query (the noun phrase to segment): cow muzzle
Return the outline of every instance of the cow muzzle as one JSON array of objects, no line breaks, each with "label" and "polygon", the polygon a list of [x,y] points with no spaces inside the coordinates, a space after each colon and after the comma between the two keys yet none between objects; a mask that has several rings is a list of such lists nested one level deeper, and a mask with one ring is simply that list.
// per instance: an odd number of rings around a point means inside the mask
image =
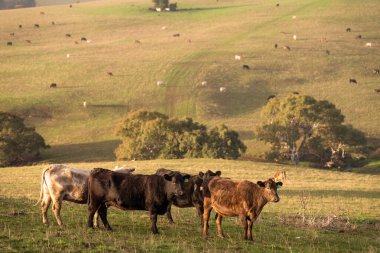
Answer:
[{"label": "cow muzzle", "polygon": [[273,201],[274,202],[276,203],[280,201],[280,198],[278,196],[274,198]]},{"label": "cow muzzle", "polygon": [[177,195],[179,196],[183,196],[184,194],[184,192],[182,191],[178,191]]}]

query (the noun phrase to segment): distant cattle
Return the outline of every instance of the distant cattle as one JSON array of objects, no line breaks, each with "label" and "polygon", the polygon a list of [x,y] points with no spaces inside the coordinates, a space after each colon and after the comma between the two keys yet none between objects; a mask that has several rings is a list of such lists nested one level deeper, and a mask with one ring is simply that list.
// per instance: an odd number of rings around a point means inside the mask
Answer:
[{"label": "distant cattle", "polygon": [[373,90],[377,93],[380,93],[380,89],[375,89]]},{"label": "distant cattle", "polygon": [[81,41],[87,41],[87,38],[83,37],[81,37]]},{"label": "distant cattle", "polygon": [[235,60],[241,60],[243,58],[239,55],[235,55]]},{"label": "distant cattle", "polygon": [[[212,177],[221,175],[220,171],[213,172],[209,170],[205,173],[201,172],[197,175],[191,175],[177,171],[173,171],[162,168],[156,171],[156,174],[162,176],[166,174],[172,175],[179,172],[182,176],[189,175],[190,177],[186,182],[186,179],[183,186],[184,192],[184,196],[177,196],[172,200],[172,204],[180,208],[195,207],[199,216],[201,220],[201,224],[203,225],[203,195],[202,188],[203,180]],[[174,223],[171,213],[171,204],[169,204],[167,211],[167,215],[169,223]]]},{"label": "distant cattle", "polygon": [[356,39],[362,39],[362,35],[358,35],[357,34]]},{"label": "distant cattle", "polygon": [[15,36],[15,33],[13,32],[8,35],[12,36]]},{"label": "distant cattle", "polygon": [[7,46],[12,46],[14,44],[11,42],[7,42]]},{"label": "distant cattle", "polygon": [[[47,211],[51,203],[56,220],[60,227],[63,223],[60,213],[63,201],[67,201],[86,205],[88,197],[88,179],[91,171],[75,168],[61,164],[56,164],[54,165],[50,165],[42,171],[41,188],[39,200],[37,203],[41,202],[42,215],[44,224],[47,224]],[[123,167],[118,170],[122,173],[130,174],[136,169]]]},{"label": "distant cattle", "polygon": [[270,95],[267,97],[267,101],[268,101],[276,97],[276,95]]},{"label": "distant cattle", "polygon": [[220,87],[219,89],[220,93],[225,93],[227,89],[225,88],[227,87]]},{"label": "distant cattle", "polygon": [[70,4],[69,7],[70,8],[74,7]]},{"label": "distant cattle", "polygon": [[351,28],[346,28],[346,32],[351,32]]},{"label": "distant cattle", "polygon": [[296,91],[292,93],[295,95],[299,95],[299,92]]},{"label": "distant cattle", "polygon": [[173,33],[173,37],[180,37],[180,34],[178,33],[174,34]]},{"label": "distant cattle", "polygon": [[53,25],[57,24],[53,21],[50,23]]},{"label": "distant cattle", "polygon": [[357,83],[356,79],[351,79],[350,77],[349,81],[350,85],[352,82],[353,84],[357,84]]},{"label": "distant cattle", "polygon": [[278,3],[277,2],[276,7],[279,7],[281,5]]},{"label": "distant cattle", "polygon": [[128,175],[99,168],[97,168],[91,171],[88,182],[88,227],[93,228],[93,221],[95,212],[98,211],[102,221],[106,229],[112,230],[107,218],[107,207],[112,206],[124,210],[145,210],[149,212],[151,223],[151,230],[154,235],[158,233],[157,224],[157,215],[162,215],[166,213],[168,207],[173,199],[184,195],[183,185],[185,180],[189,180],[190,176],[188,175],[183,176],[179,173],[175,173],[170,175],[166,174],[162,176],[158,175]]},{"label": "distant cattle", "polygon": [[135,40],[135,43],[140,44],[141,44],[141,41],[139,40]]},{"label": "distant cattle", "polygon": [[107,72],[108,77],[109,76],[113,76],[113,73],[111,72]]},{"label": "distant cattle", "polygon": [[57,88],[57,84],[55,83],[51,83],[50,86],[50,88]]},{"label": "distant cattle", "polygon": [[330,51],[328,50],[325,51],[327,55],[330,55]]},{"label": "distant cattle", "polygon": [[277,50],[278,47],[278,44],[274,44],[274,46]]},{"label": "distant cattle", "polygon": [[35,29],[36,28],[40,28],[40,25],[38,24],[34,24]]},{"label": "distant cattle", "polygon": [[376,74],[380,74],[380,69],[373,69],[373,73]]},{"label": "distant cattle", "polygon": [[285,45],[284,47],[283,45],[283,49],[289,51],[291,50],[290,47]]},{"label": "distant cattle", "polygon": [[243,69],[249,70],[250,69],[249,65],[243,65]]},{"label": "distant cattle", "polygon": [[31,40],[24,40],[28,43],[32,43]]},{"label": "distant cattle", "polygon": [[18,25],[19,28],[23,28],[22,27],[21,23],[20,25]]},{"label": "distant cattle", "polygon": [[40,11],[40,15],[45,15],[45,12],[44,11]]},{"label": "distant cattle", "polygon": [[79,42],[78,41],[74,41],[75,44],[79,44]]},{"label": "distant cattle", "polygon": [[264,182],[258,180],[256,184],[246,180],[242,181],[233,180],[219,177],[212,177],[212,178],[204,180],[203,187],[204,195],[203,236],[206,240],[208,232],[208,222],[212,208],[217,213],[216,220],[218,236],[223,238],[224,234],[222,228],[222,220],[223,216],[230,217],[238,216],[243,224],[244,234],[244,240],[253,240],[252,231],[253,222],[256,221],[264,206],[269,202],[279,202],[280,199],[277,193],[277,188],[283,185],[281,181],[276,183],[273,179],[269,179]]},{"label": "distant cattle", "polygon": [[65,34],[66,37],[72,37],[71,34],[67,34],[69,33]]}]

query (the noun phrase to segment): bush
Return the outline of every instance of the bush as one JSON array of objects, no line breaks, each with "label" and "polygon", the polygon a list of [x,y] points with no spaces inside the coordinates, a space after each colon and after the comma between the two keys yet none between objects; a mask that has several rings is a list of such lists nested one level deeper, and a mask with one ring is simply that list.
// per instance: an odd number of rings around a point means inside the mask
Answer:
[{"label": "bush", "polygon": [[208,130],[206,126],[196,122],[189,118],[181,120],[174,118],[169,118],[165,115],[157,112],[151,112],[142,110],[138,110],[128,114],[117,127],[116,132],[122,139],[122,144],[118,146],[115,152],[117,159],[139,159],[137,160],[162,158],[166,159],[191,158],[200,158],[204,157],[211,158],[237,159],[241,154],[245,152],[246,147],[240,139],[237,132],[230,130],[224,125]]},{"label": "bush", "polygon": [[14,115],[7,113],[0,112],[0,166],[21,165],[29,163],[36,160],[40,157],[40,150],[48,147],[45,143],[44,139],[37,133],[36,133],[34,128],[30,128],[25,126],[22,119]]}]

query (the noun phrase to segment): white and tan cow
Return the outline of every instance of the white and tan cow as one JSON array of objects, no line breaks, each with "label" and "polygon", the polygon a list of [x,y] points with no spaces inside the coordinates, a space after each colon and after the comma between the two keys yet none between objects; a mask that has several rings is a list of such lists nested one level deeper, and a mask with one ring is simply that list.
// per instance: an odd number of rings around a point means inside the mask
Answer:
[{"label": "white and tan cow", "polygon": [[[52,202],[52,208],[58,224],[62,226],[62,219],[60,213],[63,200],[81,204],[87,204],[88,194],[88,180],[91,170],[86,170],[75,168],[61,164],[53,164],[55,165],[50,165],[42,171],[41,189],[39,201],[41,204],[43,223],[47,225],[47,212],[50,205]],[[135,168],[119,167],[121,168],[116,167],[114,171],[130,174],[135,170]],[[97,217],[95,220],[95,226],[99,225]]]}]

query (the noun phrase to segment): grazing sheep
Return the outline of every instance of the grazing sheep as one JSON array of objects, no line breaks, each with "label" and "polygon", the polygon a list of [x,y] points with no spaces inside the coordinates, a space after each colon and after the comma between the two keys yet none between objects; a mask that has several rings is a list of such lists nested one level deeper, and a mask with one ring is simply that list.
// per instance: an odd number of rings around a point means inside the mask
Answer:
[{"label": "grazing sheep", "polygon": [[12,46],[14,44],[11,42],[7,42],[7,46]]},{"label": "grazing sheep", "polygon": [[351,28],[346,28],[346,32],[351,32]]},{"label": "grazing sheep", "polygon": [[180,37],[180,34],[178,33],[174,34],[173,33],[173,37]]},{"label": "grazing sheep", "polygon": [[373,73],[376,74],[380,74],[380,69],[373,69]]},{"label": "grazing sheep", "polygon": [[270,95],[267,97],[267,101],[268,101],[276,97],[275,95]]},{"label": "grazing sheep", "polygon": [[243,65],[243,69],[249,70],[250,69],[249,65]]},{"label": "grazing sheep", "polygon": [[160,80],[158,81],[157,82],[157,86],[159,86],[159,87],[163,85],[164,85],[164,81]]},{"label": "grazing sheep", "polygon": [[38,24],[34,24],[35,29],[36,28],[40,28],[40,25]]},{"label": "grazing sheep", "polygon": [[87,108],[87,102],[85,100],[83,103],[83,107],[86,108]]},{"label": "grazing sheep", "polygon": [[330,51],[328,50],[325,51],[327,55],[330,55]]},{"label": "grazing sheep", "polygon": [[220,87],[219,91],[222,93],[225,93],[226,91],[226,87]]},{"label": "grazing sheep", "polygon": [[283,49],[289,51],[291,50],[289,46],[283,46]]},{"label": "grazing sheep", "polygon": [[156,8],[157,13],[158,12],[161,12],[163,10],[160,8]]},{"label": "grazing sheep", "polygon": [[243,58],[239,55],[235,55],[235,60],[241,60]]},{"label": "grazing sheep", "polygon": [[55,83],[51,83],[50,86],[50,88],[57,88],[57,84]]},{"label": "grazing sheep", "polygon": [[369,42],[364,45],[367,47],[372,47],[372,43],[370,42]]},{"label": "grazing sheep", "polygon": [[71,34],[67,34],[69,33],[65,34],[66,37],[72,37]]},{"label": "grazing sheep", "polygon": [[293,40],[297,40],[297,35],[293,35]]},{"label": "grazing sheep", "polygon": [[170,11],[170,8],[165,8],[165,11]]},{"label": "grazing sheep", "polygon": [[349,81],[350,85],[352,83],[357,84],[357,83],[356,79],[351,79],[350,77]]},{"label": "grazing sheep", "polygon": [[357,34],[356,39],[362,39],[362,35],[358,35]]},{"label": "grazing sheep", "polygon": [[162,26],[161,29],[161,30],[165,30],[166,28],[166,26]]},{"label": "grazing sheep", "polygon": [[292,19],[296,19],[296,16],[292,16]]},{"label": "grazing sheep", "polygon": [[207,81],[202,81],[201,84],[201,86],[207,86]]},{"label": "grazing sheep", "polygon": [[276,48],[278,48],[278,44],[274,44],[274,48],[278,49]]},{"label": "grazing sheep", "polygon": [[380,89],[375,89],[373,90],[377,93],[380,93]]},{"label": "grazing sheep", "polygon": [[31,43],[31,40],[24,40],[28,43]]},{"label": "grazing sheep", "polygon": [[18,25],[19,28],[23,28],[22,27],[21,23],[20,25]]},{"label": "grazing sheep", "polygon": [[66,54],[66,58],[70,58],[70,54]]}]

